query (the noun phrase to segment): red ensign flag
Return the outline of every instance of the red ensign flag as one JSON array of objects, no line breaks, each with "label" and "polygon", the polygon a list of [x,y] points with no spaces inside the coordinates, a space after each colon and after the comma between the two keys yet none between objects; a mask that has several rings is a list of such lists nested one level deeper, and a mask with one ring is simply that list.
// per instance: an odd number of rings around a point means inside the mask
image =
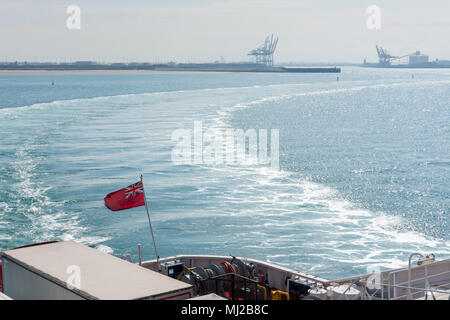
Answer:
[{"label": "red ensign flag", "polygon": [[140,181],[127,187],[114,192],[108,194],[104,199],[105,206],[109,209],[113,211],[117,211],[131,208],[145,205],[144,192],[142,181]]}]

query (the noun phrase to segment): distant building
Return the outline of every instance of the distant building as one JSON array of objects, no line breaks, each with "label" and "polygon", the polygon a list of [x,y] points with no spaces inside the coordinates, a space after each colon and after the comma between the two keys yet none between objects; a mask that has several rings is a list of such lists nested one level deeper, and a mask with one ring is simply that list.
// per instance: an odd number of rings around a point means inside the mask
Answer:
[{"label": "distant building", "polygon": [[426,55],[421,54],[421,52],[420,51],[416,51],[415,54],[409,55],[409,63],[410,65],[415,64],[425,64],[429,62],[429,57]]}]

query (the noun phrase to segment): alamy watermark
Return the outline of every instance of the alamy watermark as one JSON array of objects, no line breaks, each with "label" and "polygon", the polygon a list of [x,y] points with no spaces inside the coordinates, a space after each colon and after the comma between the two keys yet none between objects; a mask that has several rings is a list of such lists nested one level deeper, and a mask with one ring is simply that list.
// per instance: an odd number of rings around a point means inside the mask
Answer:
[{"label": "alamy watermark", "polygon": [[69,290],[77,289],[81,289],[81,270],[80,266],[76,265],[69,265],[66,270],[66,272],[68,275],[66,285]]},{"label": "alamy watermark", "polygon": [[369,30],[380,30],[381,28],[381,10],[379,6],[375,5],[369,5],[371,6],[367,7],[366,12],[369,16],[366,21],[366,25]]},{"label": "alamy watermark", "polygon": [[81,29],[81,8],[77,5],[69,5],[66,10],[66,13],[70,15],[67,19],[66,21],[66,25],[67,29],[72,30],[77,30]]},{"label": "alamy watermark", "polygon": [[381,289],[381,272],[379,267],[373,266],[368,266],[367,269],[367,273],[372,275],[370,275],[367,279],[366,286],[368,289],[376,290]]},{"label": "alamy watermark", "polygon": [[[187,164],[204,164],[209,165],[232,164],[252,164],[269,165],[274,169],[279,170],[279,129],[270,129],[270,137],[268,129],[246,129],[248,130],[228,128],[220,130],[214,129],[208,129],[204,130],[202,121],[194,121],[194,129],[178,129],[173,132],[171,136],[172,141],[176,144],[172,151],[171,158],[173,163],[178,165]],[[270,156],[269,153],[269,145],[270,147]]]}]

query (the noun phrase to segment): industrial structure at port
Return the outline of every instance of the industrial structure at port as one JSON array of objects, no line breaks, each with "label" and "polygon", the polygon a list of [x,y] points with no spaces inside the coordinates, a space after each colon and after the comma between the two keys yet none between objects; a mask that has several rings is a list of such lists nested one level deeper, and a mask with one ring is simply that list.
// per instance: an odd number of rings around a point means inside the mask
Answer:
[{"label": "industrial structure at port", "polygon": [[405,64],[413,65],[420,64],[425,64],[429,62],[429,57],[423,54],[419,51],[409,54],[401,56],[393,56],[387,53],[387,50],[377,45],[376,48],[379,59],[380,64],[388,65]]},{"label": "industrial structure at port", "polygon": [[421,53],[420,51],[404,55],[398,56],[394,56],[388,53],[387,50],[380,46],[376,45],[376,49],[379,60],[379,63],[367,63],[365,59],[363,66],[370,67],[376,67],[399,68],[450,68],[450,61],[446,60],[441,60],[429,61],[429,56]]},{"label": "industrial structure at port", "polygon": [[276,49],[278,42],[278,37],[274,39],[273,33],[271,37],[267,36],[263,45],[262,45],[256,49],[253,50],[248,53],[249,56],[254,56],[255,58],[255,63],[258,64],[262,64],[268,66],[273,66],[274,62],[274,53]]},{"label": "industrial structure at port", "polygon": [[247,55],[254,57],[255,62],[220,63],[217,61],[213,63],[177,63],[173,62],[156,64],[146,63],[99,63],[92,61],[77,61],[72,63],[38,62],[8,62],[0,63],[0,70],[38,70],[61,71],[94,70],[143,70],[166,71],[189,71],[212,72],[267,72],[290,73],[340,73],[341,69],[337,67],[290,67],[274,66],[274,55],[278,42],[278,37],[271,36],[267,36],[262,46],[250,51]]}]

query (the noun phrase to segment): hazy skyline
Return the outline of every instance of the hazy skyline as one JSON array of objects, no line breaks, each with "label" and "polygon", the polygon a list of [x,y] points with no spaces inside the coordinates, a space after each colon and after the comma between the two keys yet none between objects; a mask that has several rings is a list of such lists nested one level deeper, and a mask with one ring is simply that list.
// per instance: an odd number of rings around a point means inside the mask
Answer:
[{"label": "hazy skyline", "polygon": [[[261,44],[266,36],[273,33],[280,38],[274,62],[362,62],[365,57],[370,61],[377,61],[375,44],[383,46],[393,55],[404,55],[420,50],[432,59],[450,59],[450,1],[438,0],[421,1],[309,0],[298,1],[236,0],[184,0],[146,1],[141,0],[119,1],[88,1],[84,0],[62,1],[43,0],[38,2],[3,0],[0,6],[0,60],[17,61],[65,61],[88,60],[112,62],[136,61],[143,62],[210,62],[224,58],[226,62],[251,60],[247,53]],[[70,4],[81,7],[81,30],[70,30],[65,26],[69,15],[65,11]],[[372,4],[381,8],[381,30],[369,30],[365,24],[369,16],[365,11]]]}]

